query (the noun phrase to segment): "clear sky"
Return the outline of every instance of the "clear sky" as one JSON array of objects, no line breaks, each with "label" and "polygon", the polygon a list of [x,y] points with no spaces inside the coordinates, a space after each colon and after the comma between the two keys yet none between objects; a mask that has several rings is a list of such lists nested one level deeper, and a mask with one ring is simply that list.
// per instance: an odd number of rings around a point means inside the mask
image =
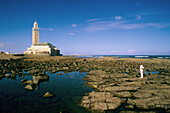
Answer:
[{"label": "clear sky", "polygon": [[13,53],[18,52],[22,53],[27,50],[27,48],[31,46],[32,42],[32,29],[34,21],[36,20],[40,29],[40,42],[47,42],[51,43],[61,50],[61,53],[65,55],[68,54],[99,55],[170,55],[170,0],[0,0],[0,51],[9,52]]}]

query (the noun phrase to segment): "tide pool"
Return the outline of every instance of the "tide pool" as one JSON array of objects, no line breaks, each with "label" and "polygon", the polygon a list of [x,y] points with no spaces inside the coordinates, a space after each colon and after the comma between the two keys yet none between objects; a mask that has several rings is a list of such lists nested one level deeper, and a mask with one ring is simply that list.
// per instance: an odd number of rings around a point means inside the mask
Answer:
[{"label": "tide pool", "polygon": [[[31,75],[24,75],[24,78],[20,77],[17,75],[16,79],[6,78],[6,77],[1,79],[0,82],[0,107],[1,113],[8,113],[6,112],[13,113],[53,113],[60,112],[65,113],[63,112],[80,113],[87,113],[88,111],[83,108],[78,106],[78,104],[81,100],[82,96],[86,93],[93,91],[93,89],[92,88],[86,87],[86,83],[82,80],[87,73],[72,72],[68,73],[59,72],[54,74],[50,74],[50,72],[46,72],[49,76],[49,80],[43,81],[42,83],[41,81],[39,85],[36,85],[36,88],[32,91],[27,90],[23,87],[27,86],[20,83],[22,79],[33,80],[33,76]],[[51,92],[54,96],[49,98],[43,98],[43,95],[47,92]],[[58,73],[63,73],[59,77]]]}]

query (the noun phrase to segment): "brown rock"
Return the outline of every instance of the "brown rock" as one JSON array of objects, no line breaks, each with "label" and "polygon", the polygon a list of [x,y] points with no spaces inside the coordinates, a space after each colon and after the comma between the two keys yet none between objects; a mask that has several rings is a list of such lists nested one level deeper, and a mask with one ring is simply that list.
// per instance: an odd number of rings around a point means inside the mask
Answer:
[{"label": "brown rock", "polygon": [[11,77],[11,76],[12,75],[8,74],[3,75],[8,78]]},{"label": "brown rock", "polygon": [[48,92],[46,92],[43,97],[46,98],[52,97],[54,95]]},{"label": "brown rock", "polygon": [[58,75],[62,75],[62,73],[58,73]]},{"label": "brown rock", "polygon": [[120,92],[116,92],[115,91],[114,96],[121,97],[132,97],[132,94],[130,92],[126,91],[122,91]]},{"label": "brown rock", "polygon": [[33,91],[33,87],[29,84],[25,86],[25,89],[32,91]]},{"label": "brown rock", "polygon": [[28,80],[24,82],[21,83],[24,84],[28,84],[32,85],[33,84],[32,80]]},{"label": "brown rock", "polygon": [[101,75],[104,74],[102,75],[108,74],[104,71],[98,70],[90,70],[92,71],[88,72],[88,75]]}]

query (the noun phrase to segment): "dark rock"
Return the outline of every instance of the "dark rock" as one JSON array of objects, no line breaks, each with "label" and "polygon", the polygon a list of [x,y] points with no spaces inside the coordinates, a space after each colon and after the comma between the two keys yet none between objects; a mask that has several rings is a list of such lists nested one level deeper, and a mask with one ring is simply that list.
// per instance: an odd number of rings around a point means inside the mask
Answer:
[{"label": "dark rock", "polygon": [[5,75],[0,75],[0,79],[2,79],[4,76]]},{"label": "dark rock", "polygon": [[11,77],[11,79],[16,79],[16,75],[14,74],[12,74]]},{"label": "dark rock", "polygon": [[22,79],[21,82],[26,82],[28,80],[26,79]]}]

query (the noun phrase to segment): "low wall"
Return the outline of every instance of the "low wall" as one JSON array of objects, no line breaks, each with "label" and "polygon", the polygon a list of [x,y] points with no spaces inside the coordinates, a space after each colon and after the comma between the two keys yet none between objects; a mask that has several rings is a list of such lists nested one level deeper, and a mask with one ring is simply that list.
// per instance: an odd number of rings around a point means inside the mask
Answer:
[{"label": "low wall", "polygon": [[50,54],[24,54],[24,56],[50,56]]}]

